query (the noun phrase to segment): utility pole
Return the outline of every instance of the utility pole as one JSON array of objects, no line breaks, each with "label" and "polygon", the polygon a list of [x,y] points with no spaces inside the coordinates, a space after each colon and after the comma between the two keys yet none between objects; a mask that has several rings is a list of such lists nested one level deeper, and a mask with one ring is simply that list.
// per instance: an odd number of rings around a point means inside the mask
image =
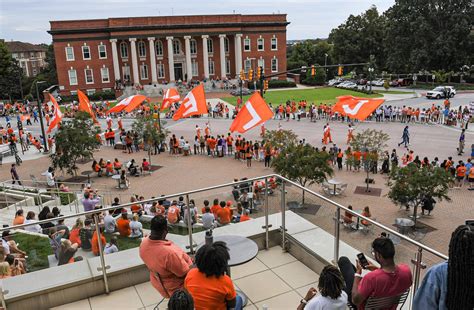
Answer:
[{"label": "utility pole", "polygon": [[43,141],[44,149],[45,154],[47,151],[48,153],[47,141],[45,133],[45,128],[44,128],[42,111],[41,100],[39,94],[38,88],[38,84],[47,83],[44,81],[40,81],[36,80],[36,86],[37,102],[38,114],[39,114],[41,129]]}]

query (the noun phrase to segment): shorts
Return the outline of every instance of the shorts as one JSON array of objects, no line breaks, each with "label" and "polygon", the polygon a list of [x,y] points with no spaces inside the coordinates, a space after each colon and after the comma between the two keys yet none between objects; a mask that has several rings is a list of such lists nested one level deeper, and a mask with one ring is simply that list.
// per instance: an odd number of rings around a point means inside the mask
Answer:
[{"label": "shorts", "polygon": [[468,179],[470,183],[474,183],[474,178],[470,178]]},{"label": "shorts", "polygon": [[464,177],[465,176],[456,176],[456,179],[459,181],[463,181]]}]

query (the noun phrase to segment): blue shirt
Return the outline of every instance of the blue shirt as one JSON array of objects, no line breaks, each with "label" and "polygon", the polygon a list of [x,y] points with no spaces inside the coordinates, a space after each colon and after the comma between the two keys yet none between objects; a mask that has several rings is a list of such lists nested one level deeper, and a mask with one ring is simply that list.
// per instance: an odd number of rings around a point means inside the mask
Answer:
[{"label": "blue shirt", "polygon": [[447,310],[446,301],[447,293],[448,271],[448,262],[444,262],[433,266],[433,267],[428,270],[419,288],[416,293],[413,304],[413,309],[430,309]]},{"label": "blue shirt", "polygon": [[472,166],[472,163],[468,162],[465,164],[466,170],[467,176]]}]

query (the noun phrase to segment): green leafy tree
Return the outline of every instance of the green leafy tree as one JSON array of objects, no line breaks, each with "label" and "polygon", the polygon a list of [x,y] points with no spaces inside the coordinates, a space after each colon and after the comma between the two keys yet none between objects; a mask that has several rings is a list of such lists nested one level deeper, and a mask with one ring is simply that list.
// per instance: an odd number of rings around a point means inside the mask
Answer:
[{"label": "green leafy tree", "polygon": [[383,86],[385,90],[388,90],[390,88],[389,81],[390,80],[386,79],[385,78]]},{"label": "green leafy tree", "polygon": [[148,152],[149,160],[151,164],[151,154],[153,149],[155,145],[159,145],[164,142],[166,142],[166,138],[170,132],[166,129],[161,128],[164,124],[158,119],[154,119],[152,115],[146,116],[138,116],[132,125],[132,129],[138,133],[138,134],[143,140],[144,145]]},{"label": "green leafy tree", "polygon": [[444,169],[437,167],[424,167],[420,168],[412,162],[405,167],[393,169],[390,174],[388,184],[390,188],[388,196],[395,204],[407,207],[414,206],[414,220],[416,225],[417,210],[423,204],[425,200],[431,198],[440,200],[444,199],[450,201],[450,197],[448,196],[449,186],[454,180],[452,175]]},{"label": "green leafy tree", "polygon": [[58,84],[56,66],[53,44],[49,44],[51,45],[47,45],[46,58],[45,60],[47,64],[44,69],[40,72],[42,79],[46,81],[49,86]]},{"label": "green leafy tree", "polygon": [[21,89],[21,84],[20,82],[23,76],[23,70],[19,66],[16,60],[14,60],[8,50],[6,44],[2,41],[0,41],[0,99],[5,99],[7,98],[11,100],[15,98],[20,98],[22,90]]},{"label": "green leafy tree", "polygon": [[78,168],[76,164],[79,159],[84,158],[93,158],[93,152],[101,146],[95,135],[100,134],[100,128],[95,126],[94,125],[90,115],[84,112],[77,112],[75,118],[67,120],[63,120],[55,136],[56,151],[50,155],[53,168],[58,169],[62,171],[66,170],[67,173],[76,176]]},{"label": "green leafy tree", "polygon": [[333,52],[333,56],[335,63],[360,63],[369,61],[370,55],[374,55],[377,60],[377,65],[382,68],[384,67],[385,52],[383,44],[386,20],[385,15],[380,15],[376,7],[373,6],[365,12],[356,16],[350,15],[346,21],[338,27],[332,30],[329,36],[329,43],[334,44]]},{"label": "green leafy tree", "polygon": [[[387,143],[389,139],[389,135],[382,131],[372,129],[368,129],[356,134],[350,144],[353,151],[362,151],[361,163],[367,173],[366,178],[366,192],[370,191],[369,188],[369,179],[370,173],[378,164],[378,163],[383,156],[383,154],[387,146]],[[353,157],[350,161],[354,161]]]},{"label": "green leafy tree", "polygon": [[315,70],[315,74],[313,77],[311,73],[312,70],[309,66],[306,73],[306,79],[302,80],[303,84],[316,85],[321,85],[325,83],[326,77],[325,69],[321,68],[316,68]]},{"label": "green leafy tree", "polygon": [[291,130],[267,130],[264,137],[263,137],[265,141],[269,145],[274,148],[280,149],[280,150],[286,147],[287,145],[296,144],[298,136]]},{"label": "green leafy tree", "polygon": [[[306,40],[302,42],[295,45],[289,49],[287,54],[288,60],[288,69],[293,69],[300,68],[303,66],[309,66],[317,64],[324,64],[326,60],[328,65],[332,63],[332,54],[333,46],[325,40]],[[326,58],[326,54],[328,55]]]},{"label": "green leafy tree", "polygon": [[387,66],[393,72],[405,73],[410,72],[417,72],[421,70],[440,70],[440,69],[457,71],[464,65],[474,63],[474,37],[472,33],[472,21],[474,7],[471,0],[459,0],[455,1],[437,0],[422,1],[412,0],[396,0],[394,5],[386,12],[387,24],[384,44],[387,54]]},{"label": "green leafy tree", "polygon": [[[321,183],[333,174],[333,170],[328,163],[329,159],[329,153],[317,151],[315,148],[308,144],[299,144],[291,143],[281,150],[278,156],[272,160],[271,164],[275,171],[277,173],[289,179],[299,183],[303,187],[309,186],[315,183]],[[303,205],[305,196],[303,190]]]}]

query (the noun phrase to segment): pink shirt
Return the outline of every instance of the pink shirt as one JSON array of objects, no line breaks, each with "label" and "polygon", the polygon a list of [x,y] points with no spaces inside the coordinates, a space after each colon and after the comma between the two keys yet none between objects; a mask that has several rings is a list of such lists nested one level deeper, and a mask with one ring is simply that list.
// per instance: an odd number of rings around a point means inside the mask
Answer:
[{"label": "pink shirt", "polygon": [[[400,294],[407,290],[412,285],[412,275],[409,266],[401,264],[396,267],[395,273],[388,273],[382,269],[378,269],[365,275],[359,284],[358,291],[366,299],[372,296],[377,297],[386,297]],[[364,309],[365,302],[359,306],[359,309]],[[396,310],[396,307],[392,308]]]},{"label": "pink shirt", "polygon": [[[189,256],[180,248],[170,241],[166,240],[152,240],[147,237],[142,240],[139,251],[140,257],[150,271],[150,280],[153,285],[163,297],[170,298],[174,291],[183,287],[185,278],[193,262]],[[161,285],[159,278],[154,274],[158,272],[164,285]]]}]

